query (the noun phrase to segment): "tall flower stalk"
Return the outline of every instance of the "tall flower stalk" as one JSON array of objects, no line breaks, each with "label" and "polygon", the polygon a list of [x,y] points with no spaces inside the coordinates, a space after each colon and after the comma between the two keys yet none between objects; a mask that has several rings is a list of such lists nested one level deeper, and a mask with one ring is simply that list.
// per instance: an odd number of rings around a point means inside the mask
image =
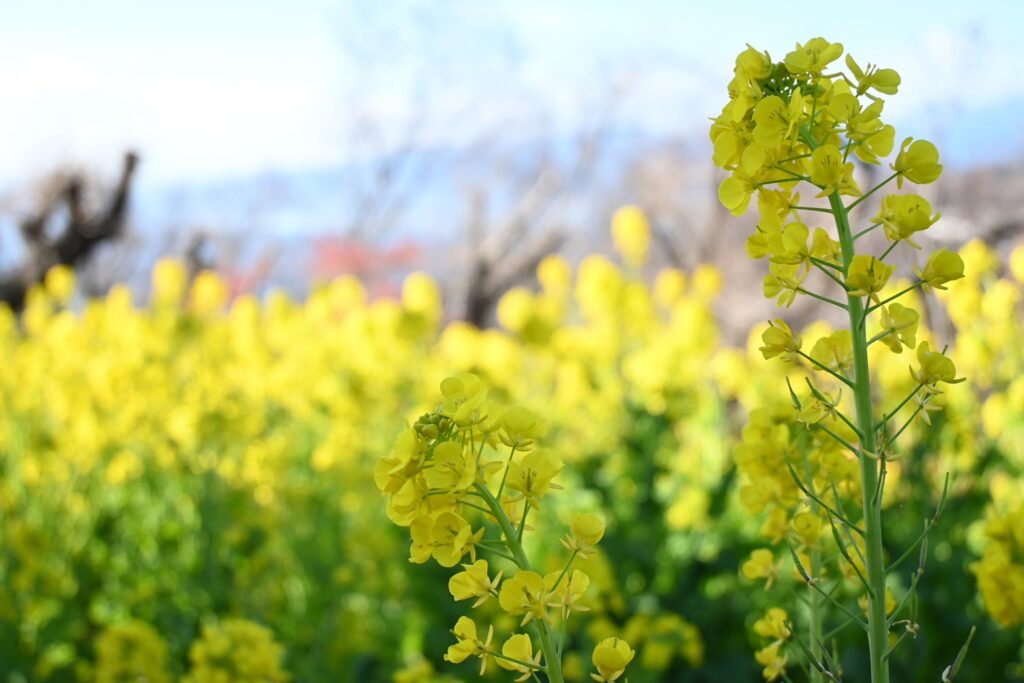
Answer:
[{"label": "tall flower stalk", "polygon": [[[941,509],[941,503],[915,546],[887,566],[883,502],[889,461],[896,457],[895,441],[915,420],[925,420],[940,401],[944,384],[959,382],[952,361],[925,341],[917,342],[919,313],[900,301],[917,291],[928,293],[964,276],[961,257],[944,249],[931,254],[911,282],[892,283],[895,268],[887,260],[898,247],[920,248],[913,238],[939,220],[926,198],[912,193],[883,195],[876,216],[864,221],[864,201],[892,185],[933,183],[942,173],[936,148],[927,141],[905,138],[883,181],[863,192],[855,178],[853,158],[875,167],[894,151],[895,129],[881,120],[885,96],[896,94],[901,80],[895,70],[860,65],[848,54],[845,73],[832,65],[843,53],[842,45],[815,37],[777,61],[750,46],[738,56],[727,103],[711,128],[715,163],[730,172],[719,187],[719,199],[734,214],[743,215],[756,194],[760,220],[745,246],[750,257],[770,262],[763,293],[788,308],[798,296],[810,297],[843,311],[848,324],[805,351],[802,338],[780,319],[764,331],[762,353],[807,370],[806,391],[789,386],[793,410],[788,414],[755,415],[744,439],[758,445],[740,455],[749,472],[754,451],[777,454],[800,493],[795,502],[781,487],[746,493],[751,508],[772,509],[776,526],[791,524],[774,535],[787,543],[795,568],[810,588],[809,629],[802,638],[794,627],[776,625],[786,612],[769,613],[754,627],[758,634],[775,640],[757,654],[767,680],[783,677],[788,659],[781,647],[793,638],[809,666],[811,681],[838,680],[838,664],[823,640],[848,625],[858,624],[866,631],[872,683],[889,683],[889,658],[905,637],[917,634],[914,593],[927,554],[923,551],[902,600],[894,600],[888,575],[924,542]],[[872,372],[869,348],[879,342],[895,353],[916,348],[916,363],[910,366],[911,392],[894,404],[882,397]],[[742,568],[746,577],[772,579],[779,574],[773,553],[759,550]],[[838,572],[831,575],[821,565],[823,542],[818,530],[826,524],[832,531]],[[866,617],[841,599],[844,582],[856,584],[866,606]],[[842,624],[826,632],[821,607],[831,606]],[[805,456],[808,440],[815,453],[816,471]],[[801,202],[798,191],[810,187],[815,199]],[[885,241],[868,236],[882,228]],[[844,467],[844,461],[856,461],[854,471]],[[810,230],[817,217],[825,224]],[[883,413],[879,405],[896,405]]]}]

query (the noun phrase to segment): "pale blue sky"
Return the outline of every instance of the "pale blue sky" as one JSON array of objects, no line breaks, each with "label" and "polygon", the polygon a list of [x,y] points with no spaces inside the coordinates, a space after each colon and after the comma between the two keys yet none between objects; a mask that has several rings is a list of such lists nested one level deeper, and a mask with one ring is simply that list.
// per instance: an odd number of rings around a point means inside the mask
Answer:
[{"label": "pale blue sky", "polygon": [[[524,136],[577,127],[614,92],[616,123],[671,134],[704,135],[705,119],[719,108],[734,56],[747,41],[780,56],[796,42],[818,34],[841,42],[859,59],[897,68],[904,77],[903,92],[890,103],[890,117],[928,130],[900,130],[900,134],[930,134],[952,116],[983,122],[982,112],[1024,98],[1024,47],[1019,32],[1024,23],[1024,1],[820,3],[836,10],[801,10],[802,3],[724,2],[471,1],[185,0],[140,2],[129,0],[7,0],[0,5],[1,187],[65,160],[111,165],[126,144],[139,148],[146,158],[146,179],[160,183],[332,165],[380,149],[401,138],[416,111],[420,144],[458,144],[489,134]],[[370,135],[356,125],[361,118],[372,122]]]}]

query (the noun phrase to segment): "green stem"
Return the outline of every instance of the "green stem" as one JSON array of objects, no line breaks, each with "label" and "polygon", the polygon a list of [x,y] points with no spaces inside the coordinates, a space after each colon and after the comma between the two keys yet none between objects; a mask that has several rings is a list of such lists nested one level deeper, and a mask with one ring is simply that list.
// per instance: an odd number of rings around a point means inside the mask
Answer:
[{"label": "green stem", "polygon": [[497,659],[508,661],[528,668],[532,670],[540,669],[540,667],[535,663],[507,656],[496,652],[492,652],[491,655]]},{"label": "green stem", "polygon": [[877,258],[877,260],[882,261],[893,251],[898,244],[899,244],[900,240],[894,240],[888,247],[882,254],[882,255]]},{"label": "green stem", "polygon": [[878,309],[908,293],[920,287],[923,283],[923,281],[918,281],[918,282],[885,299],[880,301],[876,304],[869,306],[866,310],[864,315]]},{"label": "green stem", "polygon": [[462,505],[473,508],[482,512],[488,515],[490,514],[490,510],[484,508],[480,506],[468,502],[464,500],[460,502]]},{"label": "green stem", "polygon": [[496,497],[500,502],[506,483],[509,469],[517,447],[514,444],[511,448],[509,456],[502,477]]},{"label": "green stem", "polygon": [[892,180],[897,177],[898,173],[894,173],[891,175],[850,204],[845,210],[848,213],[854,209],[858,205],[884,186]]},{"label": "green stem", "polygon": [[557,578],[555,582],[550,589],[552,592],[556,590],[560,584],[562,579],[566,576],[570,569],[579,552],[579,549],[574,550],[562,571]]},{"label": "green stem", "polygon": [[[532,571],[532,567],[513,526],[498,501],[487,487],[477,482],[474,486],[487,502],[506,540],[507,545],[517,565],[523,570]],[[564,679],[561,669],[561,661],[556,651],[552,636],[550,625],[544,620],[535,620],[534,622],[544,660],[549,683],[564,683]]]},{"label": "green stem", "polygon": [[[844,165],[847,162],[849,154],[852,149],[854,145],[854,140],[849,140],[843,151],[843,161]],[[845,129],[843,132],[846,133]]]},{"label": "green stem", "polygon": [[824,640],[826,641],[830,640],[851,625],[856,623],[854,619],[848,618],[832,629],[823,636]]},{"label": "green stem", "polygon": [[[809,595],[809,648],[814,661],[820,661],[822,657],[823,614],[818,594],[812,590]],[[805,475],[812,500],[818,500],[814,484],[813,473],[807,451],[808,445],[805,438],[801,438],[800,450],[803,462]],[[812,547],[810,553],[811,571],[816,576],[821,563],[820,552],[816,547]],[[811,667],[809,678],[809,683],[824,683],[824,676],[815,667]],[[812,503],[811,508],[812,512],[817,513],[816,505]]]},{"label": "green stem", "polygon": [[835,440],[836,442],[850,450],[855,456],[859,453],[858,449],[833,431],[820,423],[818,423],[813,426],[823,431]]},{"label": "green stem", "polygon": [[837,409],[835,411],[835,415],[854,431],[857,436],[860,437],[860,432],[857,426],[843,413]]},{"label": "green stem", "polygon": [[919,383],[918,386],[892,410],[883,417],[883,419],[878,422],[875,427],[876,430],[882,429],[887,423],[891,419],[912,399],[913,399],[924,385]]},{"label": "green stem", "polygon": [[[817,496],[808,485],[802,481],[792,464],[787,460],[787,466],[794,481],[800,490],[819,506],[827,511],[831,516],[836,518],[847,528],[852,528],[860,534],[863,535],[862,531],[848,520],[845,516],[828,505]],[[807,469],[806,476],[811,477],[814,475]],[[804,454],[805,468],[807,460],[806,454]]]},{"label": "green stem", "polygon": [[771,167],[788,174],[795,179],[798,179],[802,181],[808,181],[811,179],[809,177],[804,175],[785,168],[779,165],[775,165]]},{"label": "green stem", "polygon": [[795,291],[805,294],[821,301],[845,310],[848,308],[845,304],[830,298],[805,289],[801,287],[797,287]]},{"label": "green stem", "polygon": [[895,334],[895,330],[889,329],[879,333],[870,339],[867,343],[869,347],[876,342],[883,339],[891,334]]},{"label": "green stem", "polygon": [[[864,301],[862,297],[847,295],[849,318],[854,356],[854,389],[857,418],[861,438],[859,460],[861,472],[863,526],[865,533],[866,570],[869,588],[868,633],[871,679],[872,683],[889,683],[889,668],[886,656],[888,651],[888,626],[885,605],[886,568],[884,561],[880,496],[874,495],[879,480],[879,463],[874,456],[876,449],[870,371],[868,360],[866,332],[864,322]],[[853,236],[850,229],[848,213],[838,193],[833,193],[829,198],[836,224],[845,268],[849,268],[855,253]]]},{"label": "green stem", "polygon": [[836,274],[831,271],[834,270],[831,264],[823,265],[821,261],[813,257],[809,257],[810,263],[819,270],[826,276],[846,291],[846,285]]},{"label": "green stem", "polygon": [[886,439],[886,443],[890,444],[896,440],[913,422],[918,415],[924,408],[930,397],[931,396],[926,396],[903,425],[891,436]]},{"label": "green stem", "polygon": [[[811,262],[815,264],[820,266],[824,266],[836,271],[841,271],[842,267],[839,265],[826,260],[822,259],[812,256],[809,257]],[[845,290],[845,285],[843,285],[843,286]]]},{"label": "green stem", "polygon": [[[760,187],[772,184],[792,183],[799,182],[806,178],[800,177],[791,177],[789,178],[784,178],[774,179],[757,183],[754,187]],[[805,180],[810,180],[808,178]]]},{"label": "green stem", "polygon": [[517,542],[521,543],[525,529],[528,513],[530,508],[529,499],[525,499],[524,504],[523,515],[521,519],[516,538]]},{"label": "green stem", "polygon": [[811,156],[810,152],[805,154],[803,154],[783,159],[778,162],[777,166],[786,163],[810,157]]},{"label": "green stem", "polygon": [[803,358],[817,368],[826,372],[850,388],[854,388],[850,380],[830,368],[799,349],[797,352],[799,356]]},{"label": "green stem", "polygon": [[859,232],[853,237],[854,241],[867,234],[868,234],[878,227],[882,226],[882,223],[876,223]]}]

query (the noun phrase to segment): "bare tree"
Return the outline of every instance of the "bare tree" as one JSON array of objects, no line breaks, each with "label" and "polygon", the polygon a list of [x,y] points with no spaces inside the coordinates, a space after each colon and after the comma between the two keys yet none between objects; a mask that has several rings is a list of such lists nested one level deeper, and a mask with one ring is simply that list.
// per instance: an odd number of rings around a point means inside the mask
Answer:
[{"label": "bare tree", "polygon": [[[561,250],[574,232],[579,237],[583,226],[569,226],[569,205],[581,195],[596,192],[595,173],[600,158],[606,147],[617,91],[609,87],[593,108],[588,124],[571,140],[569,152],[558,154],[558,138],[541,139],[526,156],[525,164],[508,163],[499,187],[512,198],[492,216],[488,204],[489,194],[482,183],[471,189],[463,259],[465,264],[460,287],[456,294],[462,319],[480,327],[488,324],[501,296],[511,288],[531,279],[543,257]],[[502,136],[495,132],[479,141],[477,156],[488,156],[497,160],[500,154],[493,143]],[[518,147],[512,153],[523,153]]]},{"label": "bare tree", "polygon": [[[27,292],[34,284],[41,282],[52,267],[63,264],[76,269],[86,263],[100,245],[118,238],[122,234],[127,216],[133,178],[139,159],[135,152],[127,152],[123,159],[121,175],[115,187],[111,190],[103,208],[96,212],[87,211],[85,200],[87,181],[79,174],[55,174],[52,191],[47,194],[36,211],[19,222],[20,234],[27,250],[21,262],[0,278],[0,299],[18,312],[23,306]],[[66,212],[61,215],[60,206],[66,207]]]},{"label": "bare tree", "polygon": [[[425,178],[440,164],[452,162],[451,150],[445,151],[437,141],[446,138],[445,134],[472,125],[477,107],[469,100],[453,106],[452,84],[458,82],[465,64],[456,46],[436,39],[454,24],[466,21],[464,8],[454,3],[434,0],[410,2],[403,13],[371,0],[354,0],[337,19],[338,44],[344,58],[352,68],[345,91],[341,133],[348,155],[356,161],[344,177],[345,214],[338,231],[355,241],[373,241],[393,231],[422,190]],[[507,55],[515,50],[514,45],[502,45],[498,53]]]}]

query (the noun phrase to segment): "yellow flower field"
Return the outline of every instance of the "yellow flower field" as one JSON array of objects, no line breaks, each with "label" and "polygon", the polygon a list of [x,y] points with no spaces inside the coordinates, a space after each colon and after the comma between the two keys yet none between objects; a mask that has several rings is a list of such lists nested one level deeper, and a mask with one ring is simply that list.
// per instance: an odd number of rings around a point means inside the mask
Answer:
[{"label": "yellow flower field", "polygon": [[[8,681],[417,681],[470,679],[477,671],[443,661],[459,612],[445,588],[456,569],[409,564],[409,533],[392,525],[374,480],[375,463],[390,452],[398,434],[436,403],[441,379],[468,371],[483,379],[497,402],[527,406],[543,420],[543,446],[565,463],[557,480],[565,490],[544,499],[525,544],[540,573],[557,570],[565,558],[559,537],[578,512],[600,512],[608,528],[595,553],[576,562],[590,582],[565,639],[565,680],[585,680],[595,644],[618,635],[635,650],[628,680],[758,680],[761,668],[752,653],[783,633],[770,591],[794,591],[800,580],[780,539],[791,533],[808,544],[828,531],[802,513],[800,490],[763,442],[772,411],[786,403],[785,366],[765,360],[759,350],[762,329],[753,330],[749,349],[721,345],[714,310],[722,282],[713,268],[661,272],[649,282],[640,275],[647,246],[621,226],[616,232],[628,265],[591,255],[574,268],[552,256],[538,268],[538,288],[511,290],[498,307],[502,329],[482,330],[443,320],[437,286],[423,274],[407,278],[400,301],[368,300],[358,281],[346,278],[325,285],[301,303],[280,295],[227,302],[224,284],[207,272],[187,286],[182,266],[168,261],[156,266],[150,302],[138,307],[123,287],[101,300],[76,303],[71,273],[57,269],[33,295],[20,322],[5,310],[0,318],[0,406],[0,670]],[[1008,268],[980,242],[961,250],[968,275],[941,296],[957,331],[949,353],[968,382],[948,388],[945,410],[914,426],[889,476],[908,483],[884,503],[899,539],[912,539],[932,512],[946,472],[951,474],[949,499],[932,539],[928,586],[919,593],[919,613],[980,629],[964,671],[1020,675],[1024,587],[1024,326],[1021,305],[1024,251],[1014,252]],[[944,665],[963,639],[957,628],[924,630],[899,681],[917,680],[918,667]],[[879,354],[882,382],[904,383],[909,357]],[[494,601],[480,607],[501,629],[514,625]],[[828,467],[841,485],[851,461],[835,451]],[[828,337],[832,330],[818,324],[800,332],[808,341]],[[488,676],[508,681],[518,672],[490,666]],[[919,339],[941,343],[922,323]],[[908,587],[891,585],[898,600]]]}]

